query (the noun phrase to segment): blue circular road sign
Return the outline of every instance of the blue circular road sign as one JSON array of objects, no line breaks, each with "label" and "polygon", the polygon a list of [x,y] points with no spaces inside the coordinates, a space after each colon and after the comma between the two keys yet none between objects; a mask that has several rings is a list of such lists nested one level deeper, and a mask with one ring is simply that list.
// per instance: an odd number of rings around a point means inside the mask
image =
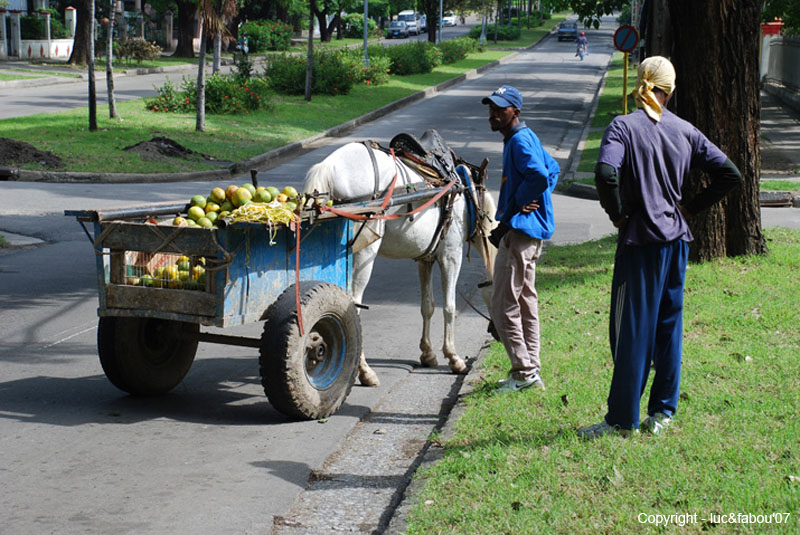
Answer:
[{"label": "blue circular road sign", "polygon": [[635,28],[629,25],[623,25],[618,28],[614,34],[613,41],[616,49],[623,52],[628,53],[635,49],[639,40],[639,36]]}]

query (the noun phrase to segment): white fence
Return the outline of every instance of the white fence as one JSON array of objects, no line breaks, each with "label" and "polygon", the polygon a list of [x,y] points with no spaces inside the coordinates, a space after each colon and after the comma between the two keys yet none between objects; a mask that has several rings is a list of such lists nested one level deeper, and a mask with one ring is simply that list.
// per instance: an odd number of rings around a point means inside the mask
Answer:
[{"label": "white fence", "polygon": [[775,37],[769,41],[769,56],[767,66],[766,79],[771,82],[776,82],[786,86],[796,91],[800,91],[800,38],[782,37]]},{"label": "white fence", "polygon": [[68,59],[72,51],[73,43],[73,38],[67,39],[39,40],[21,40],[20,55],[20,59],[57,59]]},{"label": "white fence", "polygon": [[763,42],[761,71],[764,90],[776,97],[786,105],[800,112],[800,38],[794,37],[773,36],[765,38]]}]

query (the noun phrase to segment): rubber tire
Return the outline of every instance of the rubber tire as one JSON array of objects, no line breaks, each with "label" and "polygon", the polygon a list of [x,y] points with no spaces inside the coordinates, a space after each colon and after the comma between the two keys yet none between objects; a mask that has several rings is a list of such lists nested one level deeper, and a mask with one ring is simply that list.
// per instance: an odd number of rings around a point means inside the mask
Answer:
[{"label": "rubber tire", "polygon": [[188,372],[197,352],[198,343],[196,336],[199,331],[199,324],[151,318],[123,317],[103,317],[99,319],[98,332],[98,352],[102,368],[110,382],[119,389],[134,395],[145,396],[163,394],[171,390],[180,383]]},{"label": "rubber tire", "polygon": [[[357,376],[359,358],[362,346],[360,318],[351,296],[337,285],[316,281],[302,281],[300,285],[300,298],[302,305],[302,318],[305,334],[300,336],[296,306],[295,285],[289,286],[267,310],[260,351],[260,369],[262,385],[269,401],[274,408],[290,418],[303,419],[319,419],[332,415],[348,396]],[[312,361],[314,353],[306,346],[316,339],[325,341],[315,347],[324,353],[321,361]]]}]

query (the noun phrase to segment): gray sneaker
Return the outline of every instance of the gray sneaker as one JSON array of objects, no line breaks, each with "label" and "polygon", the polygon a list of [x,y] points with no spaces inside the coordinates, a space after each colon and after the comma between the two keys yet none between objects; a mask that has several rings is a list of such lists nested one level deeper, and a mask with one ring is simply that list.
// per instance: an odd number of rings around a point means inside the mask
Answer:
[{"label": "gray sneaker", "polygon": [[545,386],[538,372],[533,378],[524,380],[518,380],[510,376],[504,380],[498,381],[499,388],[497,389],[497,393],[502,394],[522,390],[532,386],[536,388],[544,390]]},{"label": "gray sneaker", "polygon": [[640,424],[643,431],[656,435],[660,434],[665,428],[669,426],[672,421],[671,417],[661,412],[656,412],[656,413],[648,417]]},{"label": "gray sneaker", "polygon": [[578,430],[579,437],[588,440],[594,439],[606,435],[614,435],[624,437],[628,437],[639,433],[638,429],[633,430],[620,428],[618,425],[610,425],[604,420],[597,424],[580,428]]}]

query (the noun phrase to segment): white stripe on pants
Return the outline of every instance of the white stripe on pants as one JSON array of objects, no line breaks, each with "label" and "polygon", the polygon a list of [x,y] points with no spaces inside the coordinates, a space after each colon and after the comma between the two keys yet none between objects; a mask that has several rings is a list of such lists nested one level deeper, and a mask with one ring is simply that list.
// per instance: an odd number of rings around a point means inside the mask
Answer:
[{"label": "white stripe on pants", "polygon": [[496,259],[493,282],[493,291],[491,307],[491,316],[512,365],[511,374],[517,380],[532,379],[540,371],[540,351],[538,305],[538,298],[535,286],[535,268],[542,249],[542,240],[531,238],[522,232],[512,229],[503,237]]}]

